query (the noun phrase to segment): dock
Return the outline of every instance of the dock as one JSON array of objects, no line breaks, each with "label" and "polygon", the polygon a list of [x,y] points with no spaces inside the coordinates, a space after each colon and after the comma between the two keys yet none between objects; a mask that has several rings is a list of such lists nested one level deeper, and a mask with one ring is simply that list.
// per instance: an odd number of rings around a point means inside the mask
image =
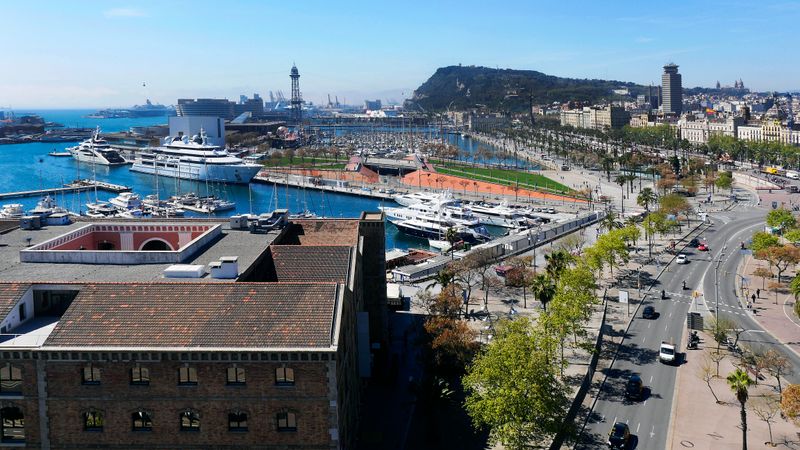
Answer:
[{"label": "dock", "polygon": [[299,188],[316,190],[341,194],[358,196],[371,198],[379,200],[393,200],[393,193],[380,192],[378,190],[365,187],[337,186],[310,183],[285,177],[267,176],[260,175],[253,178],[252,182],[267,184],[271,184],[286,185]]},{"label": "dock", "polygon": [[78,180],[60,187],[42,189],[21,191],[4,193],[0,193],[0,200],[29,197],[39,197],[50,194],[71,193],[81,192],[97,188],[97,189],[114,193],[126,192],[132,189],[126,186],[113,184],[100,181],[84,180]]}]

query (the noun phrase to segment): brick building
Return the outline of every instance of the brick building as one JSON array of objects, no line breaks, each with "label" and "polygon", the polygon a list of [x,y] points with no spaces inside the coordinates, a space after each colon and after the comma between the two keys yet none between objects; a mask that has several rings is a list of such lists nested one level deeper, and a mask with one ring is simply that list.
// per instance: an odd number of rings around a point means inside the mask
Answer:
[{"label": "brick building", "polygon": [[[118,263],[108,262],[108,250],[84,248],[75,262],[70,262],[70,236],[88,243],[82,224],[24,232],[35,237],[29,248],[18,229],[5,236],[7,242],[21,242],[0,249],[0,305],[0,437],[5,445],[46,449],[112,448],[169,449],[213,448],[228,449],[326,449],[353,448],[362,380],[370,375],[375,350],[385,345],[386,304],[383,265],[383,215],[365,212],[359,220],[299,220],[261,234],[209,220],[160,221],[149,226],[147,221],[103,223],[126,231],[126,227],[194,227],[219,233],[209,245],[191,247],[204,233],[182,243],[176,251],[180,264],[131,262],[130,254]],[[56,266],[41,255],[23,263],[23,252],[56,252],[61,262]],[[105,264],[86,264],[84,253],[106,251]],[[194,267],[210,268],[194,278],[169,278],[175,273],[191,274]],[[233,264],[233,275],[215,272],[221,264]]]}]

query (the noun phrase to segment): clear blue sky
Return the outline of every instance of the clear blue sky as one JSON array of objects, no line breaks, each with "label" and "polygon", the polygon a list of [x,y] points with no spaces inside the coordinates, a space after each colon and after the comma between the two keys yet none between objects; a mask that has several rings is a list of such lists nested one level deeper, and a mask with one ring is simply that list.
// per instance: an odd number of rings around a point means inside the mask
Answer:
[{"label": "clear blue sky", "polygon": [[669,60],[679,64],[685,86],[728,84],[741,77],[747,86],[759,90],[800,89],[797,27],[800,22],[800,2],[777,1],[673,1],[652,3],[637,1],[408,1],[158,1],[6,1],[0,8],[0,28],[2,35],[0,107],[85,107],[124,106],[142,102],[146,95],[161,103],[173,104],[178,97],[225,97],[237,100],[239,95],[281,90],[289,96],[288,72],[295,61],[301,73],[301,89],[306,99],[319,102],[329,93],[354,102],[369,97],[401,99],[427,79],[438,67],[457,64],[538,70],[553,75],[584,78],[600,78],[659,84],[662,65]]}]

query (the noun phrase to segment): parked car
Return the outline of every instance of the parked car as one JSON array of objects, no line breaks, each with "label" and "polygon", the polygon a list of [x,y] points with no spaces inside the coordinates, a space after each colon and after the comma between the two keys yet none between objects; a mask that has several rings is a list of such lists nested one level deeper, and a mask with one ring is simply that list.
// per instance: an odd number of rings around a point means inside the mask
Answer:
[{"label": "parked car", "polygon": [[655,318],[655,310],[653,306],[645,306],[642,313],[642,318],[647,319],[651,319]]},{"label": "parked car", "polygon": [[625,449],[630,441],[630,433],[628,425],[623,422],[617,422],[612,427],[609,433],[607,445],[612,449]]},{"label": "parked car", "polygon": [[694,248],[698,247],[700,245],[700,241],[696,238],[692,238],[688,245],[688,246]]},{"label": "parked car", "polygon": [[675,261],[677,265],[678,264],[687,264],[688,262],[688,258],[686,254],[685,254],[682,253],[677,256]]},{"label": "parked car", "polygon": [[627,398],[634,400],[638,400],[642,398],[643,393],[644,389],[642,380],[640,376],[634,374],[630,376],[630,377],[626,383],[626,387],[625,394]]},{"label": "parked car", "polygon": [[705,243],[700,243],[697,248],[700,251],[709,251],[709,248],[707,244]]}]

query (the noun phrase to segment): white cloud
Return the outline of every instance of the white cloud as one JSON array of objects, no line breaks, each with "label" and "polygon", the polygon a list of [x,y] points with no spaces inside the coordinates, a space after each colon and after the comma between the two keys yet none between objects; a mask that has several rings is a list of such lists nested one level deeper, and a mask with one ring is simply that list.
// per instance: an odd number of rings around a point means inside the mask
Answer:
[{"label": "white cloud", "polygon": [[107,17],[144,17],[146,14],[142,11],[138,9],[132,8],[115,8],[104,11],[104,15]]}]

